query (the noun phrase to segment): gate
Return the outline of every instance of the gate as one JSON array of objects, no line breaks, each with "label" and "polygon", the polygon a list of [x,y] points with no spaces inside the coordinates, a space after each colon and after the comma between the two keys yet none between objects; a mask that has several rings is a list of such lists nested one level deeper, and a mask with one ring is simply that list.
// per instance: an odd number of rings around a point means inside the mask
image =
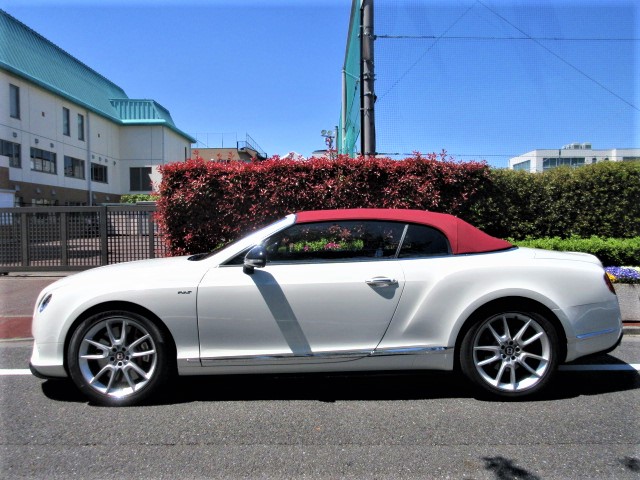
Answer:
[{"label": "gate", "polygon": [[0,209],[0,273],[19,271],[67,271],[82,270],[108,264],[167,256],[168,250],[158,231],[154,216],[156,205],[118,205],[95,207],[32,207]]}]

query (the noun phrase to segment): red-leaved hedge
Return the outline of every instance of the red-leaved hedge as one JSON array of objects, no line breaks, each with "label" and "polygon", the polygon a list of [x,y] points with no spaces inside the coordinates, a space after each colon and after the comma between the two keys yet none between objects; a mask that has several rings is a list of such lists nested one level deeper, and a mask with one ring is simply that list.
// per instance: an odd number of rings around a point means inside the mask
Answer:
[{"label": "red-leaved hedge", "polygon": [[304,210],[348,208],[413,208],[455,214],[464,218],[472,204],[474,196],[490,174],[486,163],[474,162],[459,163],[448,160],[444,152],[439,155],[416,156],[400,161],[384,158],[350,158],[346,156],[298,161],[274,158],[258,163],[228,163],[206,162],[200,158],[161,166],[162,180],[159,188],[158,217],[172,254],[176,255],[209,251],[288,214]]}]

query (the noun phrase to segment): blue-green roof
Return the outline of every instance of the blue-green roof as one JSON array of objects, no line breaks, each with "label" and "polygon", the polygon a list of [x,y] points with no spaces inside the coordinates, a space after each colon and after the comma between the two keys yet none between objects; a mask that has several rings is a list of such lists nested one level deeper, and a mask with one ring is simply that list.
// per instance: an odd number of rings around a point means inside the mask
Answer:
[{"label": "blue-green roof", "polygon": [[0,9],[0,68],[4,69],[111,120],[124,125],[144,125],[153,124],[164,125],[194,143],[195,139],[176,127],[168,110],[153,100],[145,100],[129,99],[123,89],[72,56],[4,11]]}]

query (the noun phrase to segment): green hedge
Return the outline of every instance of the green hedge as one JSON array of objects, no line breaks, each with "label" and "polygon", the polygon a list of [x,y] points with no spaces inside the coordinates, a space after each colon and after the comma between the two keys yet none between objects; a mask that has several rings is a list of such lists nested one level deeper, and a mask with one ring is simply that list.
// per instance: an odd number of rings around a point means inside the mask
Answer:
[{"label": "green hedge", "polygon": [[471,211],[467,220],[489,233],[499,237],[509,237],[517,239],[553,237],[568,238],[574,236],[588,238],[592,236],[629,238],[640,236],[640,162],[605,162],[574,169],[564,167],[537,174],[508,170],[490,170],[489,179],[475,197]]},{"label": "green hedge", "polygon": [[340,156],[336,159],[325,158],[297,161],[273,158],[263,162],[245,164],[236,162],[227,164],[204,161],[200,158],[161,166],[162,180],[159,191],[158,219],[173,254],[204,252],[235,239],[252,230],[291,213],[306,210],[349,208],[409,208],[456,214],[463,218],[473,202],[474,195],[486,180],[490,169],[484,163],[440,161],[436,154],[397,161],[387,158],[372,158]]},{"label": "green hedge", "polygon": [[[526,238],[579,237],[632,238],[640,236],[640,162],[606,162],[574,169],[560,168],[539,174],[517,171],[489,169],[485,163],[439,161],[438,155],[432,154],[398,161],[379,158],[360,158],[317,159],[301,162],[275,158],[259,163],[213,163],[198,159],[163,166],[158,205],[159,220],[174,254],[205,251],[234,239],[259,226],[296,211],[318,209],[375,207],[380,208],[414,208],[454,214],[494,236],[522,240]],[[604,245],[596,250],[606,264],[640,263],[631,261],[637,253],[625,256]]]},{"label": "green hedge", "polygon": [[604,266],[615,266],[640,265],[640,237],[624,239],[618,238],[603,238],[594,236],[590,238],[571,237],[566,239],[556,237],[552,238],[548,238],[517,240],[510,239],[516,246],[561,251],[572,251],[589,253],[595,255],[603,262]]},{"label": "green hedge", "polygon": [[133,204],[139,202],[158,201],[158,195],[148,194],[123,194],[120,199],[120,203],[127,204]]}]

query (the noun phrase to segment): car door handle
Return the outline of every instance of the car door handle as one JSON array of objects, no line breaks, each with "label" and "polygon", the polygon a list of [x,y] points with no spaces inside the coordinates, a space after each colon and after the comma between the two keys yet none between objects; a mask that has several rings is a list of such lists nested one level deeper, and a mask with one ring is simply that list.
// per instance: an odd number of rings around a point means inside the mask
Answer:
[{"label": "car door handle", "polygon": [[397,280],[393,278],[385,277],[381,276],[377,276],[372,278],[365,281],[365,283],[373,287],[385,287],[399,284],[398,283]]}]

